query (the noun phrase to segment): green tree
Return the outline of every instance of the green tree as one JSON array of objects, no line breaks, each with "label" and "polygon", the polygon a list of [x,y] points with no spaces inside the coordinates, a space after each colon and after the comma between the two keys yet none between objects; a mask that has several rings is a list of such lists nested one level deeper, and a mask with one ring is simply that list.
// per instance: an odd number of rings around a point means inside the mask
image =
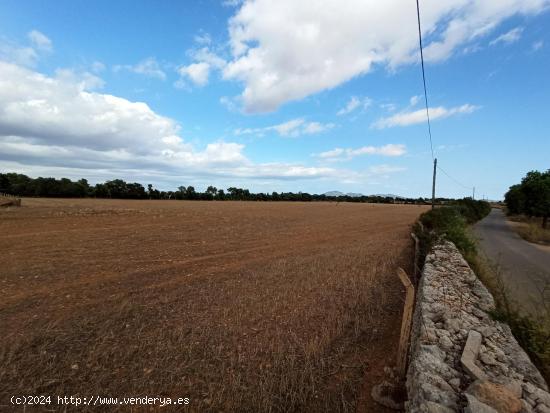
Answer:
[{"label": "green tree", "polygon": [[542,217],[542,227],[547,229],[548,221],[550,214],[550,169],[545,172],[533,171],[527,173],[527,175],[522,179],[521,184],[512,186],[506,194],[505,198],[508,208],[511,213],[521,213],[531,217]]},{"label": "green tree", "polygon": [[509,214],[520,214],[524,212],[525,198],[520,184],[517,184],[510,187],[508,192],[505,195],[505,201]]},{"label": "green tree", "polygon": [[194,187],[192,186],[188,186],[186,190],[186,199],[193,200],[193,199],[197,199],[197,194]]}]

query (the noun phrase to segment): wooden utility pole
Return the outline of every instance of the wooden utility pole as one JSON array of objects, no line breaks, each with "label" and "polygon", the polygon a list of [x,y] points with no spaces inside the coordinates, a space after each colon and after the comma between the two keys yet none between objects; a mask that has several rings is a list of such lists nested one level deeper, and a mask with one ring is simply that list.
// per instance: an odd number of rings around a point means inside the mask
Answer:
[{"label": "wooden utility pole", "polygon": [[434,160],[433,176],[432,193],[432,209],[434,209],[435,205],[435,195],[436,177],[437,159],[436,157]]}]

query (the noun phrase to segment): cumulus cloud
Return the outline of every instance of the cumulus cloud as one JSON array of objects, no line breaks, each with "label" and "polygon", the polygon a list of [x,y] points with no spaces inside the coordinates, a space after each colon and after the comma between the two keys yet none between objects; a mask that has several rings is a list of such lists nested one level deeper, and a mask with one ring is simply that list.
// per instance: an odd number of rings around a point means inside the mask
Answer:
[{"label": "cumulus cloud", "polygon": [[209,76],[210,69],[210,65],[204,61],[199,63],[195,63],[185,66],[181,66],[178,70],[178,72],[182,78],[188,78],[191,82],[197,86],[203,86],[207,84]]},{"label": "cumulus cloud", "polygon": [[340,161],[349,160],[355,157],[365,155],[376,155],[392,157],[396,157],[404,155],[406,152],[406,146],[402,144],[389,144],[382,146],[365,146],[358,148],[335,148],[335,149],[317,154],[315,156],[324,160],[333,161]]},{"label": "cumulus cloud", "polygon": [[[5,168],[28,173],[35,171],[60,176],[103,177],[108,180],[117,177],[154,177],[155,181],[179,179],[184,176],[194,180],[205,178],[228,179],[232,177],[247,179],[343,179],[347,176],[353,177],[355,173],[326,167],[319,167],[288,163],[255,163],[244,155],[245,146],[239,143],[220,141],[210,142],[200,149],[183,140],[180,126],[174,120],[155,113],[146,103],[130,101],[116,96],[95,92],[89,89],[98,85],[96,80],[91,80],[93,75],[63,70],[50,77],[14,64],[0,61],[0,158]],[[277,125],[279,133],[292,133],[293,126]],[[318,126],[309,126],[315,130]],[[311,124],[305,123],[302,128]]]},{"label": "cumulus cloud", "polygon": [[176,87],[185,87],[187,80],[191,81],[195,86],[205,86],[208,82],[210,73],[212,69],[221,69],[226,65],[226,61],[213,52],[208,47],[204,47],[197,50],[192,50],[188,53],[195,62],[191,64],[180,66],[177,71],[180,75],[180,79],[175,84]]},{"label": "cumulus cloud", "polygon": [[372,103],[372,99],[366,97],[361,99],[355,96],[352,96],[346,105],[346,106],[341,109],[337,112],[337,115],[340,116],[348,114],[354,111],[359,107],[363,107],[363,109],[367,109]]},{"label": "cumulus cloud", "polygon": [[[249,0],[244,2],[229,21],[229,29],[232,58],[223,69],[223,78],[241,82],[244,86],[241,96],[245,112],[270,112],[287,102],[300,99],[320,91],[333,88],[355,77],[370,72],[375,64],[393,68],[418,61],[418,53],[415,3],[392,0],[380,2],[368,2],[361,0],[349,0],[343,3],[335,0],[323,2],[323,8],[314,0],[292,1]],[[503,21],[514,15],[539,13],[550,4],[550,0],[470,0],[452,0],[422,4],[423,29],[426,42],[426,61],[441,61],[451,56],[458,48],[489,34]]]},{"label": "cumulus cloud", "polygon": [[[380,118],[370,126],[376,129],[382,129],[400,126],[407,126],[415,124],[422,123],[427,121],[425,108],[413,111],[404,111],[388,117]],[[479,106],[476,106],[468,104],[463,104],[465,105],[451,108],[439,107],[429,108],[430,120],[434,120],[441,119],[461,114],[469,114],[479,109]]]},{"label": "cumulus cloud", "polygon": [[217,69],[221,69],[225,66],[227,62],[222,58],[215,53],[211,51],[208,47],[204,47],[197,50],[193,50],[189,52],[190,56],[197,62],[202,62],[206,63],[212,67]]},{"label": "cumulus cloud", "polygon": [[513,43],[517,41],[521,38],[522,33],[524,29],[521,27],[517,27],[499,36],[493,40],[489,43],[492,46],[502,43],[505,44],[509,44]]},{"label": "cumulus cloud", "polygon": [[283,137],[298,137],[302,135],[308,135],[322,133],[335,127],[336,125],[332,123],[307,122],[302,118],[296,118],[279,124],[258,128],[239,128],[234,131],[234,135],[247,135],[252,134],[260,137],[272,132],[274,132]]},{"label": "cumulus cloud", "polygon": [[179,128],[175,122],[154,113],[145,103],[131,102],[115,96],[90,92],[91,86],[97,86],[98,80],[90,75],[78,76],[74,72],[66,70],[57,71],[56,77],[49,77],[12,64],[0,62],[1,77],[5,80],[0,86],[0,135],[5,136],[18,136],[37,142],[52,144],[66,144],[93,149],[119,149],[140,148],[147,150],[154,148],[165,137],[177,135]]}]

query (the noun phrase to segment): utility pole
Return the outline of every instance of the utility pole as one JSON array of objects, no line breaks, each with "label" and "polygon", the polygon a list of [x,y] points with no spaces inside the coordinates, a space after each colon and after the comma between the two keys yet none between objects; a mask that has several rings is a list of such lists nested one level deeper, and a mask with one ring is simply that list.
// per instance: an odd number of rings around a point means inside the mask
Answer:
[{"label": "utility pole", "polygon": [[472,200],[475,200],[475,185],[473,188]]},{"label": "utility pole", "polygon": [[433,176],[432,193],[432,209],[434,209],[435,205],[435,195],[436,177],[437,159],[436,157],[434,160]]}]

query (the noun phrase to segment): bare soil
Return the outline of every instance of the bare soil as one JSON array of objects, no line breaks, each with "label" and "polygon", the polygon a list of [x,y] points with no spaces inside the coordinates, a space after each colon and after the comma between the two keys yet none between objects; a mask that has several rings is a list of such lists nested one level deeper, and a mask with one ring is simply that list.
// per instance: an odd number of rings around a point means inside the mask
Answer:
[{"label": "bare soil", "polygon": [[[340,411],[385,412],[370,399],[370,387],[383,379],[382,367],[394,363],[404,293],[394,270],[401,265],[409,271],[412,261],[410,226],[425,208],[417,206],[337,203],[286,203],[23,199],[23,207],[0,209],[0,411],[10,411],[10,395],[50,395],[153,396],[188,397],[191,403],[185,407],[80,407],[71,411],[240,411],[261,412],[298,411],[311,412]],[[25,411],[66,411],[55,405]]]}]

